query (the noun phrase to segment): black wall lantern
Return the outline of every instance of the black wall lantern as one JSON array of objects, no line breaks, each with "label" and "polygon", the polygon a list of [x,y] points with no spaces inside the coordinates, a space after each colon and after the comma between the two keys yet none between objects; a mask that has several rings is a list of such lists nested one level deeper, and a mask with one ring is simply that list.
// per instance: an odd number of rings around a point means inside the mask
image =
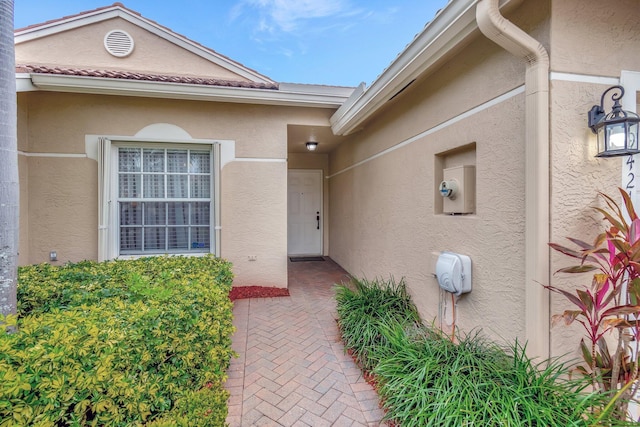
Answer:
[{"label": "black wall lantern", "polygon": [[[594,105],[589,112],[589,126],[593,132],[597,134],[597,143],[598,153],[595,157],[609,157],[631,155],[640,153],[638,142],[640,117],[636,114],[632,112],[623,110],[619,101],[624,95],[624,90],[622,86],[614,86],[607,89],[602,95],[600,105]],[[611,112],[605,115],[604,106],[604,99],[606,94],[611,91],[617,91],[612,94],[611,98],[614,102]]]}]

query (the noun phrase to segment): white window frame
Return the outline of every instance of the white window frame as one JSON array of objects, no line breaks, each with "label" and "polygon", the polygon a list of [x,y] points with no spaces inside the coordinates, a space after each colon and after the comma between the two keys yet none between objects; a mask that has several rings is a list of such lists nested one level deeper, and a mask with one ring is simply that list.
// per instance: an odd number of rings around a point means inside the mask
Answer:
[{"label": "white window frame", "polygon": [[98,217],[99,222],[98,241],[98,257],[99,261],[114,259],[133,259],[146,256],[153,256],[153,254],[120,255],[119,250],[120,233],[118,205],[118,147],[169,148],[178,148],[182,145],[186,148],[199,148],[210,149],[212,157],[211,182],[211,199],[212,207],[210,213],[210,252],[192,252],[180,253],[175,255],[201,256],[205,253],[211,253],[220,257],[220,197],[221,141],[211,140],[163,140],[129,137],[98,137],[99,196]]}]

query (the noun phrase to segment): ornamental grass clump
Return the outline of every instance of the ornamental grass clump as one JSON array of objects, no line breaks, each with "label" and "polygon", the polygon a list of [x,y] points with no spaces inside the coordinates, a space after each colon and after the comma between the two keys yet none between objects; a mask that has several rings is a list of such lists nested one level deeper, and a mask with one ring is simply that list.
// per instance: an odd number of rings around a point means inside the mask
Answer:
[{"label": "ornamental grass clump", "polygon": [[373,371],[379,383],[379,392],[387,418],[395,421],[401,426],[489,426],[588,426],[589,409],[597,400],[597,396],[583,392],[585,384],[568,381],[562,376],[568,372],[562,364],[554,362],[536,365],[525,355],[525,348],[517,342],[507,351],[477,334],[457,337],[457,344],[438,331],[425,328],[422,335],[408,336],[399,325],[389,325],[384,332],[391,347]]},{"label": "ornamental grass clump", "polygon": [[197,258],[177,257],[157,257],[126,261],[86,262],[55,267],[46,264],[20,268],[18,292],[19,304],[18,333],[0,335],[0,426],[70,426],[91,425],[114,426],[182,426],[224,426],[228,394],[223,387],[231,355],[232,306],[228,296],[232,280],[230,264],[210,256]]},{"label": "ornamental grass clump", "polygon": [[589,391],[590,382],[583,379],[570,380],[569,369],[562,363],[552,360],[535,363],[526,356],[525,347],[517,341],[506,349],[490,341],[478,331],[469,335],[456,335],[455,341],[436,328],[422,324],[407,292],[405,282],[354,280],[350,284],[337,286],[337,302],[338,322],[346,348],[350,350],[365,371],[372,373],[387,420],[391,420],[394,425],[405,427],[432,426],[444,427],[477,426],[528,426],[532,427],[601,426],[623,425],[601,410],[606,404],[607,396]]},{"label": "ornamental grass clump", "polygon": [[404,280],[397,283],[391,278],[387,281],[378,279],[371,280],[353,278],[350,283],[336,286],[336,293],[338,320],[338,325],[347,348],[351,350],[353,355],[365,370],[369,371],[373,369],[377,363],[379,357],[378,352],[384,350],[386,337],[381,334],[379,328],[383,321],[390,321],[408,325],[413,325],[420,322],[419,315],[408,294]]}]

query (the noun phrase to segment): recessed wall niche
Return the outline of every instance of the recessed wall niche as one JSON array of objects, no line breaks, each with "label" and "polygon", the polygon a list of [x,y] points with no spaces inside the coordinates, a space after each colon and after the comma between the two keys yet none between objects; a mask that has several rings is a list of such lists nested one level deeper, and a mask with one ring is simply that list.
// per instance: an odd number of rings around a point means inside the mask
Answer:
[{"label": "recessed wall niche", "polygon": [[[434,189],[433,193],[434,201],[434,214],[459,215],[464,215],[475,214],[475,203],[471,204],[472,208],[468,210],[469,200],[476,201],[476,190],[475,186],[476,170],[476,143],[472,142],[449,150],[438,153],[434,156]],[[441,184],[445,178],[445,170],[447,170],[447,180],[453,176],[456,180],[460,179],[459,185],[464,187],[465,194],[463,195],[467,200],[464,209],[457,209],[460,199],[453,203],[449,198],[445,203],[445,198],[441,192]],[[464,170],[466,177],[464,181],[460,178],[458,178],[456,172],[452,175],[450,171],[456,171],[458,170]],[[460,197],[459,193],[456,197]]]}]

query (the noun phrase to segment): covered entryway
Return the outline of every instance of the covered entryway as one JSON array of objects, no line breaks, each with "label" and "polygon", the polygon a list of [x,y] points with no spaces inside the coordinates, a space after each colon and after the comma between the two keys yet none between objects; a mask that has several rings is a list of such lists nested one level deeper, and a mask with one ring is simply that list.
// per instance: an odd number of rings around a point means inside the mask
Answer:
[{"label": "covered entryway", "polygon": [[322,179],[322,170],[307,170],[289,169],[288,174],[288,255],[323,255],[323,238]]}]

